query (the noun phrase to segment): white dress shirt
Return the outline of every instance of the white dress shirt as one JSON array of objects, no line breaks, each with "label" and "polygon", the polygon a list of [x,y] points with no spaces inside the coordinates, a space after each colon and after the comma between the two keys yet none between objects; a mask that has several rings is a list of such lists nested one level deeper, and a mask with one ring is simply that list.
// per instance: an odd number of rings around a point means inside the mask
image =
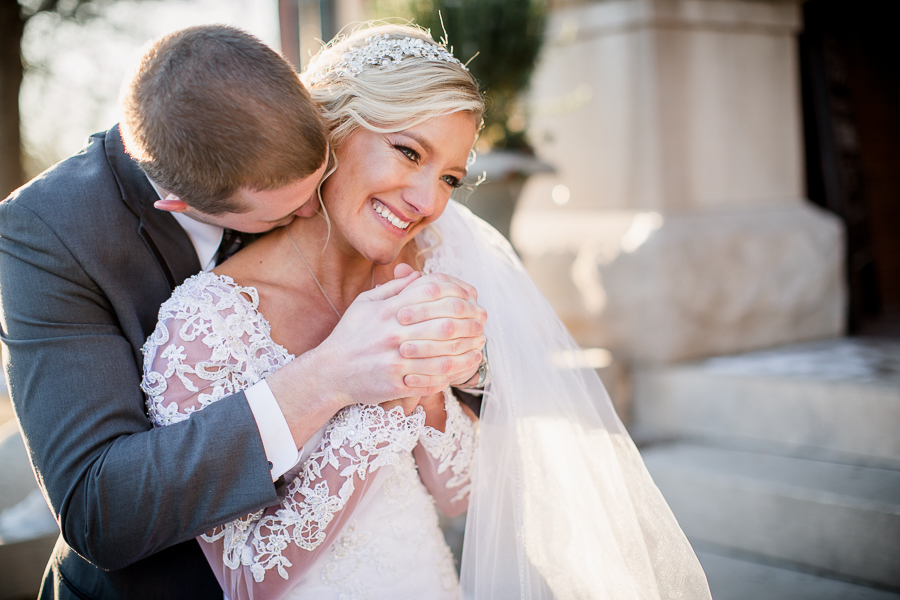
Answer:
[{"label": "white dress shirt", "polygon": [[[257,425],[274,481],[296,464],[300,456],[285,418],[267,383],[264,379],[245,390],[245,395]],[[182,213],[172,212],[173,216],[186,232],[195,250],[204,271],[209,271],[216,267],[214,260],[224,232],[224,228],[196,220]],[[161,199],[166,199],[166,192],[151,180],[150,182]]]}]

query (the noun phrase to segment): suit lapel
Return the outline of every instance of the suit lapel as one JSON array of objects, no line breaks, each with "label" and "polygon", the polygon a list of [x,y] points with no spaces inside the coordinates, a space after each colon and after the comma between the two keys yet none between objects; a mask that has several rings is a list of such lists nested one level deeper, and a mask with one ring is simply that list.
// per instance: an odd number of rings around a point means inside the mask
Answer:
[{"label": "suit lapel", "polygon": [[124,202],[139,219],[139,234],[155,256],[167,278],[171,289],[181,284],[184,280],[200,271],[201,267],[195,250],[186,232],[168,212],[155,209],[153,205],[158,196],[144,173],[133,159],[126,154],[118,125],[106,132],[105,147],[108,161],[117,179]]}]

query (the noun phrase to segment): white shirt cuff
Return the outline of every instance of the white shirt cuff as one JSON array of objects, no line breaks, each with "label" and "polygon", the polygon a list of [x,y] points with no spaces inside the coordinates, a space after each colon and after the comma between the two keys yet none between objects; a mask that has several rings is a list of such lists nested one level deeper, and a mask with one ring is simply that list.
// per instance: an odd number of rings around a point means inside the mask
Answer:
[{"label": "white shirt cuff", "polygon": [[245,395],[258,427],[270,468],[273,482],[295,465],[300,458],[300,454],[297,448],[285,418],[266,381],[262,380],[245,390]]}]

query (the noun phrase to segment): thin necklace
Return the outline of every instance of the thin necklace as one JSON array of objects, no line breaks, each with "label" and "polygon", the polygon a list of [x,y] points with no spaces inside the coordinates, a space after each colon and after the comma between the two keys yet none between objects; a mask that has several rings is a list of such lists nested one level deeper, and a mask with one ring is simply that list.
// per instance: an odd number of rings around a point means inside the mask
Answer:
[{"label": "thin necklace", "polygon": [[[335,306],[330,299],[309,265],[296,243],[294,241],[288,226],[285,226],[285,230],[294,248],[302,260],[320,291],[339,319],[342,318],[342,315]],[[372,268],[370,289],[374,288],[375,264],[373,263]]]}]

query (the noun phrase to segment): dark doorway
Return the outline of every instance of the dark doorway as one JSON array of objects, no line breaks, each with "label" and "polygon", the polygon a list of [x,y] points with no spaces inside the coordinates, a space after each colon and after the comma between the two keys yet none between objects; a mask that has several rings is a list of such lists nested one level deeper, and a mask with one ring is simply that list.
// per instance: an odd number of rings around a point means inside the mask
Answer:
[{"label": "dark doorway", "polygon": [[809,199],[843,218],[847,233],[847,273],[850,295],[848,325],[850,334],[900,336],[900,53],[896,39],[893,3],[880,0],[810,0],[803,6],[804,31],[800,39],[807,187]]}]

